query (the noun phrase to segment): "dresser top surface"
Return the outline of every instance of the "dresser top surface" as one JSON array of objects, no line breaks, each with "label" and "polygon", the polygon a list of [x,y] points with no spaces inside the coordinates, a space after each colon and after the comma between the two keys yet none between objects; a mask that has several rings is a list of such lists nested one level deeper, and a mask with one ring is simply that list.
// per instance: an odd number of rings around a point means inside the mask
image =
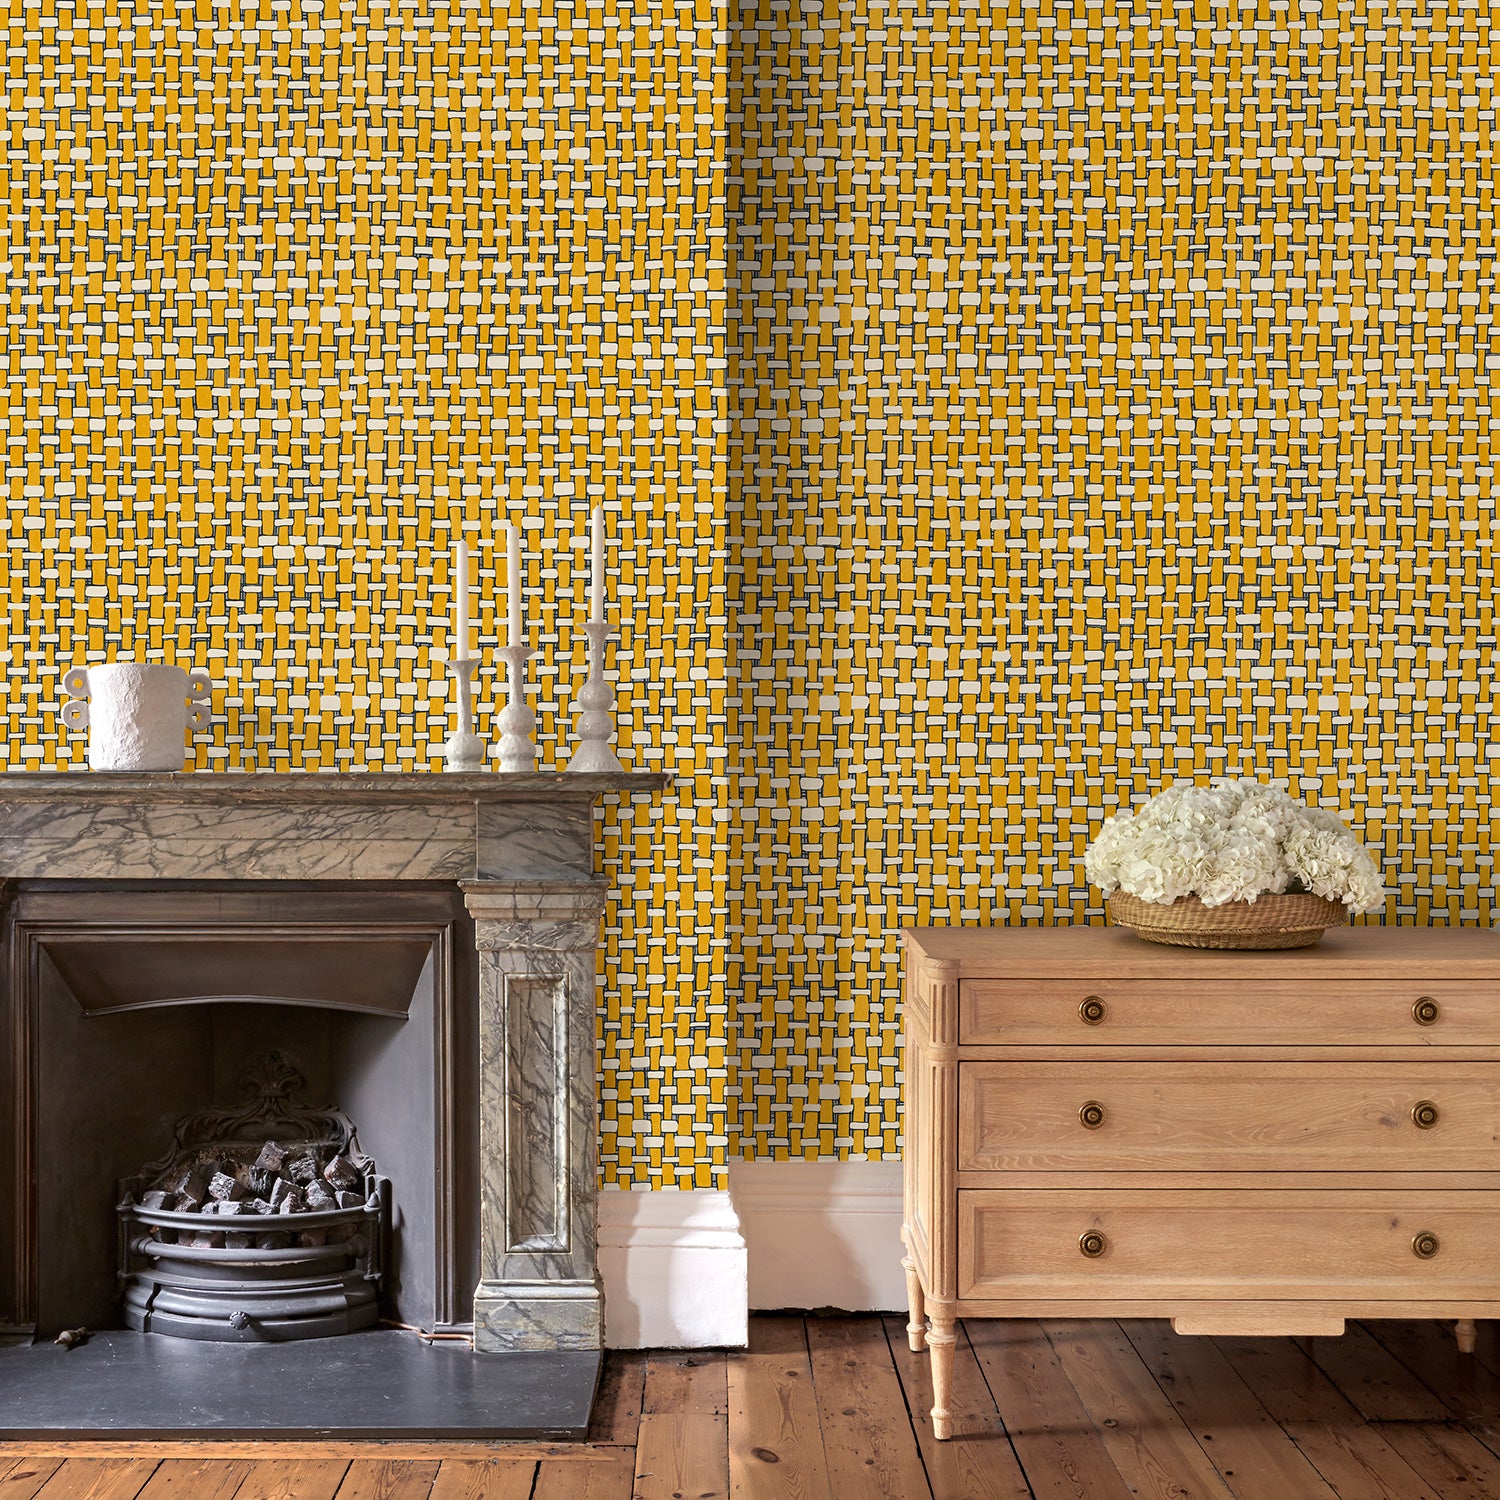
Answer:
[{"label": "dresser top surface", "polygon": [[1274,951],[1197,949],[1149,943],[1120,928],[1080,925],[1047,927],[929,927],[904,929],[907,946],[932,960],[957,963],[961,978],[1053,977],[1191,979],[1228,978],[1240,979],[1429,976],[1500,978],[1500,931],[1470,927],[1420,926],[1359,926],[1330,929],[1314,947]]}]

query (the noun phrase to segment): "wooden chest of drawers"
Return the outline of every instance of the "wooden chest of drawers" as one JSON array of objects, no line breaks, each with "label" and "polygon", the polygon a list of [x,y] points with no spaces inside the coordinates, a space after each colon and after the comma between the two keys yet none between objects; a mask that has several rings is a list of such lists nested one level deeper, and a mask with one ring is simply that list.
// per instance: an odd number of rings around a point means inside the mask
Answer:
[{"label": "wooden chest of drawers", "polygon": [[959,1317],[1167,1316],[1179,1333],[1338,1334],[1349,1316],[1455,1318],[1461,1348],[1472,1349],[1474,1318],[1500,1316],[1500,933],[1465,928],[1348,928],[1330,932],[1316,948],[1278,952],[1230,952],[1149,945],[1116,928],[913,928],[906,933],[905,1238],[912,1348],[932,1348],[935,1433],[946,1438],[954,1324]]}]

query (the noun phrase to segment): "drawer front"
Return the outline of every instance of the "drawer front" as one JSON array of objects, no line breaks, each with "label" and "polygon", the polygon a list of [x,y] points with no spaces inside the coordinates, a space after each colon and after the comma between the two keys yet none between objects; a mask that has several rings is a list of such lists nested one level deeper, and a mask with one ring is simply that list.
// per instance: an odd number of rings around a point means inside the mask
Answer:
[{"label": "drawer front", "polygon": [[1500,1065],[1424,1063],[1418,1058],[1412,1065],[1344,1063],[965,1063],[960,1066],[959,1169],[969,1171],[1043,1170],[1340,1171],[1500,1170]]},{"label": "drawer front", "polygon": [[1500,1264],[1493,1250],[1500,1232],[1500,1192],[1353,1192],[1303,1191],[1087,1192],[967,1191],[959,1193],[959,1297],[964,1300],[1047,1299],[1275,1299],[1352,1298],[1390,1300],[1460,1297],[1490,1301],[1500,1294]]},{"label": "drawer front", "polygon": [[1493,983],[1465,980],[1403,981],[1385,980],[1131,980],[1039,979],[966,980],[960,992],[960,1041],[970,1045],[1164,1046],[1169,1047],[1216,1045],[1441,1046],[1500,1045],[1500,979]]}]

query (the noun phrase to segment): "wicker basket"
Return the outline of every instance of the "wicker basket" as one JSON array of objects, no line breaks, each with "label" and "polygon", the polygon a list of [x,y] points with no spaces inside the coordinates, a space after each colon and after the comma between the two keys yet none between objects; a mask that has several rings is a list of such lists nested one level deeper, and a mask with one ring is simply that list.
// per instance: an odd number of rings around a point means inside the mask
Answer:
[{"label": "wicker basket", "polygon": [[1263,894],[1255,902],[1237,901],[1206,908],[1197,896],[1184,896],[1169,904],[1148,903],[1119,890],[1109,898],[1109,914],[1115,925],[1132,929],[1139,938],[1153,942],[1201,948],[1240,949],[1290,949],[1315,944],[1327,928],[1346,924],[1349,910],[1341,903],[1309,894]]}]

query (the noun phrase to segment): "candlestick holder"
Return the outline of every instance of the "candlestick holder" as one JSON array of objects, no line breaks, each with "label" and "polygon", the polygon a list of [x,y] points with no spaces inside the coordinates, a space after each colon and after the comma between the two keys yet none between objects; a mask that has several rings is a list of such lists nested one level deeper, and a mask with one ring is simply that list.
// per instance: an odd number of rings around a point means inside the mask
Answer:
[{"label": "candlestick holder", "polygon": [[499,771],[528,773],[535,771],[535,747],[532,736],[536,721],[535,716],[526,703],[524,674],[526,661],[536,653],[523,644],[507,646],[496,653],[508,663],[508,704],[498,717],[497,723],[501,733],[498,749]]},{"label": "candlestick holder", "polygon": [[605,672],[605,650],[611,632],[607,621],[589,621],[584,626],[589,638],[589,676],[579,696],[582,713],[578,724],[579,744],[566,769],[571,772],[623,772],[624,768],[614,754],[610,743],[615,733],[614,716],[615,697]]},{"label": "candlestick holder", "polygon": [[453,674],[458,687],[458,724],[443,746],[447,771],[476,771],[482,769],[487,747],[485,741],[473,732],[473,695],[472,680],[478,668],[478,658],[464,658],[447,659],[445,664]]}]

